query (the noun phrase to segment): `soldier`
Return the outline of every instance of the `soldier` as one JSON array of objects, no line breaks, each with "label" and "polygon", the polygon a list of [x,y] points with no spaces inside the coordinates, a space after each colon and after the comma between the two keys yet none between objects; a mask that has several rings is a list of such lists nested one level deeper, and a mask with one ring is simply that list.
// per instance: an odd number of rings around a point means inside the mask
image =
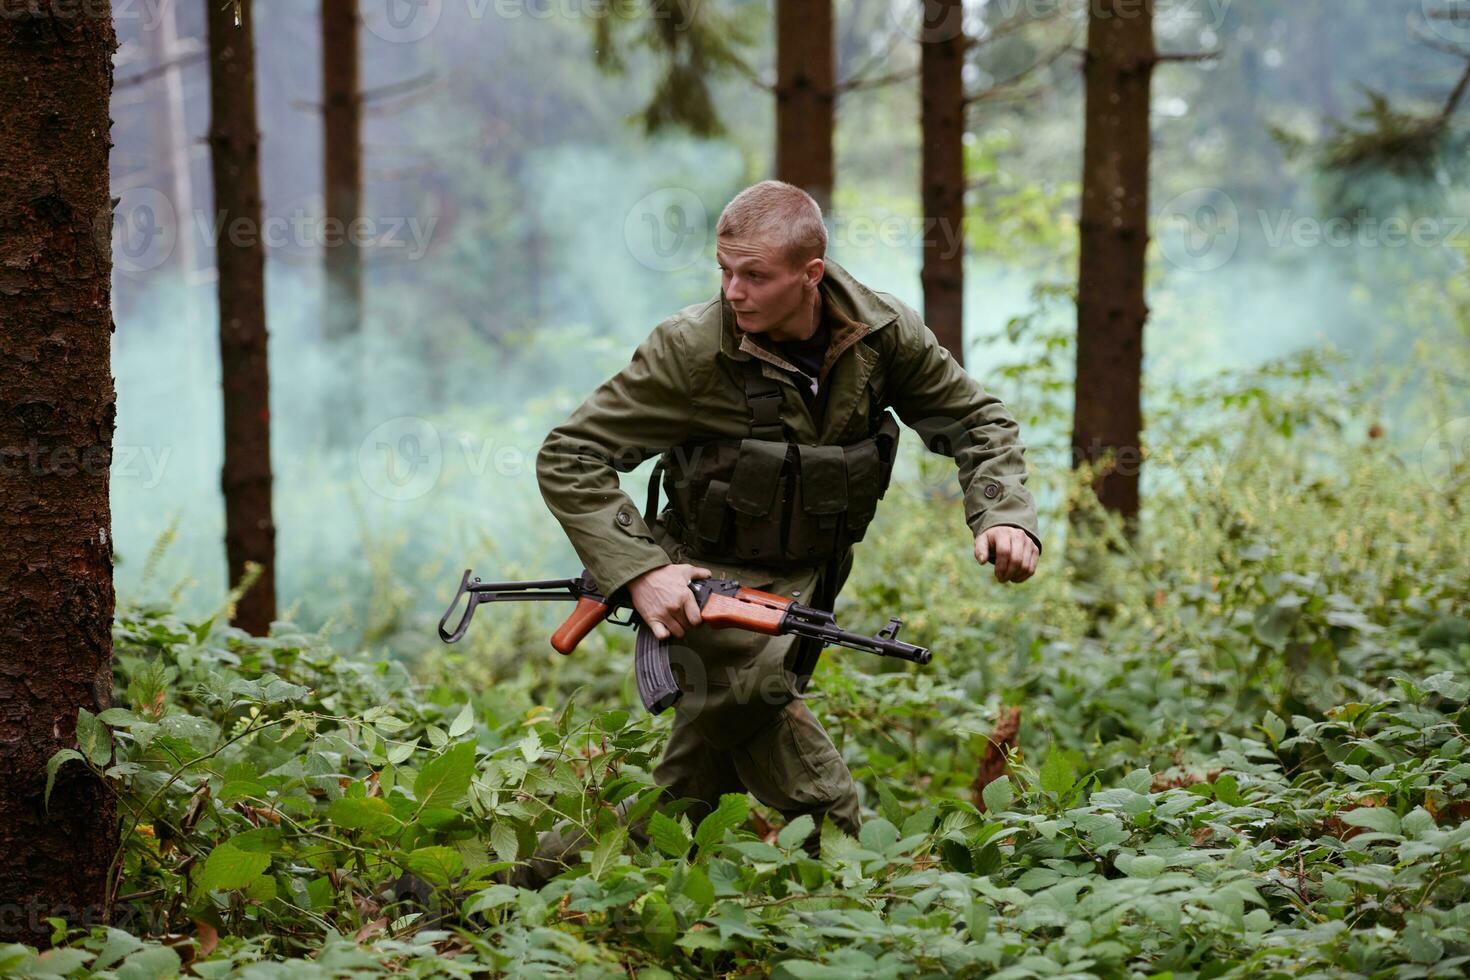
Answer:
[{"label": "soldier", "polygon": [[[634,608],[659,638],[674,638],[672,658],[684,692],[655,780],[675,798],[694,799],[689,815],[696,823],[727,793],[748,791],[788,819],[810,813],[817,823],[805,847],[816,856],[823,815],[854,836],[861,822],[856,787],[847,766],[802,697],[821,646],[812,642],[704,627],[688,582],[715,574],[830,610],[850,571],[853,553],[889,481],[899,431],[888,406],[935,452],[955,458],[977,562],[993,562],[997,582],[1023,582],[1035,572],[1041,547],[1017,424],[1002,403],[955,363],[915,311],[888,293],[872,291],[826,256],[827,234],[818,204],[791,184],[767,179],[742,191],[725,207],[715,228],[722,282],[719,296],[682,310],[657,325],[620,372],[597,388],[566,422],[551,430],[537,457],[538,480],[546,503],[604,594],[626,587]],[[643,516],[620,487],[618,475],[661,453]],[[556,871],[544,844],[533,881]],[[660,476],[670,504],[658,511]]]}]

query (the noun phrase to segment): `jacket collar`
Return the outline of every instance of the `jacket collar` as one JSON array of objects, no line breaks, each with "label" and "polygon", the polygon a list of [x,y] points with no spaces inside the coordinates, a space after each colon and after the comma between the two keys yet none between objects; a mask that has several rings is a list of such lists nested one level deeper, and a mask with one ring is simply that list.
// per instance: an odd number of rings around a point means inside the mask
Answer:
[{"label": "jacket collar", "polygon": [[[850,344],[898,319],[898,311],[894,306],[861,283],[830,257],[824,258],[824,275],[818,286],[827,309],[833,317],[833,334],[826,361],[828,367]],[[741,361],[756,357],[789,369],[794,369],[772,352],[757,344],[736,325],[734,312],[721,290],[717,299],[721,309],[721,352],[733,360]]]}]

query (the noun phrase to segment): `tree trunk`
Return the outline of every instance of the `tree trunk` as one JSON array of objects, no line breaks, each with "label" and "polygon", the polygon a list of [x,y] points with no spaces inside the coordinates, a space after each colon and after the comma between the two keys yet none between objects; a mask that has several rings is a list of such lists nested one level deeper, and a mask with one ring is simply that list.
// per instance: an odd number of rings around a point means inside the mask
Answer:
[{"label": "tree trunk", "polygon": [[[184,89],[184,65],[175,63],[185,49],[178,36],[177,3],[166,3],[157,8],[157,26],[144,32],[149,40],[152,66],[171,66],[147,85],[151,94],[150,130],[163,168],[162,183],[174,212],[175,246],[166,268],[174,268],[183,320],[179,334],[179,368],[191,379],[208,369],[208,320],[195,283],[199,265],[194,230],[194,200],[192,174],[195,144],[189,134]],[[191,418],[200,418],[206,407],[200,385],[184,382],[184,408]],[[198,43],[190,38],[190,47]]]},{"label": "tree trunk", "polygon": [[807,190],[826,213],[830,211],[834,181],[833,137],[835,114],[835,80],[833,49],[832,0],[776,0],[777,81],[776,86],[776,178]]},{"label": "tree trunk", "polygon": [[1080,231],[1077,356],[1073,445],[1073,464],[1098,463],[1111,451],[1115,461],[1101,468],[1092,487],[1104,509],[1120,514],[1130,535],[1136,530],[1140,461],[1142,340],[1148,311],[1145,295],[1150,139],[1150,81],[1157,60],[1153,30],[1154,0],[1093,0],[1085,68],[1086,121]]},{"label": "tree trunk", "polygon": [[222,484],[226,515],[226,546],[229,581],[233,588],[245,573],[247,561],[261,565],[260,578],[238,603],[231,623],[255,635],[266,635],[276,612],[274,573],[275,530],[272,518],[268,349],[264,289],[264,260],[253,59],[252,1],[239,0],[240,24],[236,26],[231,3],[207,3],[211,88],[211,125],[209,134],[215,199],[220,345],[223,385],[224,457]]},{"label": "tree trunk", "polygon": [[361,329],[363,298],[362,252],[349,231],[361,215],[362,189],[361,106],[359,66],[359,19],[356,0],[321,0],[321,14],[324,145],[324,186],[326,307],[324,319],[324,339],[339,357],[340,374],[328,384],[333,396],[326,410],[329,445],[342,446],[350,443],[361,419]]},{"label": "tree trunk", "polygon": [[967,41],[962,25],[963,7],[960,0],[936,0],[932,7],[925,5],[926,18],[921,43],[922,210],[925,219],[921,275],[926,323],[959,364],[964,363],[963,326],[964,259],[963,232],[965,184],[964,154],[965,100],[962,72]]},{"label": "tree trunk", "polygon": [[111,57],[117,45],[109,9],[53,10],[52,5],[0,0],[0,305],[0,590],[0,849],[0,941],[50,946],[49,915],[86,927],[109,921],[106,872],[119,844],[115,801],[85,765],[71,760],[59,768],[47,811],[44,801],[48,759],[60,749],[76,747],[78,708],[98,713],[111,704],[111,629],[115,603],[109,494],[116,398],[110,363],[113,325],[110,303],[112,203],[109,196]]}]

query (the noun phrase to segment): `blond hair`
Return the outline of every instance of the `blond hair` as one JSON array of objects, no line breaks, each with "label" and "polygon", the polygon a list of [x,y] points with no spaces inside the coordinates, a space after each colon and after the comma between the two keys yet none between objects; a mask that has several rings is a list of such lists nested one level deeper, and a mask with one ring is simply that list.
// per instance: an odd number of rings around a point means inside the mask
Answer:
[{"label": "blond hair", "polygon": [[795,185],[777,180],[764,180],[741,191],[723,209],[716,226],[716,235],[747,242],[758,241],[774,246],[792,268],[797,268],[814,258],[824,257],[828,238],[820,207],[813,197]]}]

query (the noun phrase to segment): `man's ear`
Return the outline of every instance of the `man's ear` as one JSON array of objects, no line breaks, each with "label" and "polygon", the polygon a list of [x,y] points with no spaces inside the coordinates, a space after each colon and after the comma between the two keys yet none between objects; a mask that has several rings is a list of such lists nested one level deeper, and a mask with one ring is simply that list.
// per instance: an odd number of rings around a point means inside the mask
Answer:
[{"label": "man's ear", "polygon": [[824,275],[825,269],[825,264],[823,258],[814,258],[807,263],[804,271],[808,285],[814,287],[820,282]]}]

